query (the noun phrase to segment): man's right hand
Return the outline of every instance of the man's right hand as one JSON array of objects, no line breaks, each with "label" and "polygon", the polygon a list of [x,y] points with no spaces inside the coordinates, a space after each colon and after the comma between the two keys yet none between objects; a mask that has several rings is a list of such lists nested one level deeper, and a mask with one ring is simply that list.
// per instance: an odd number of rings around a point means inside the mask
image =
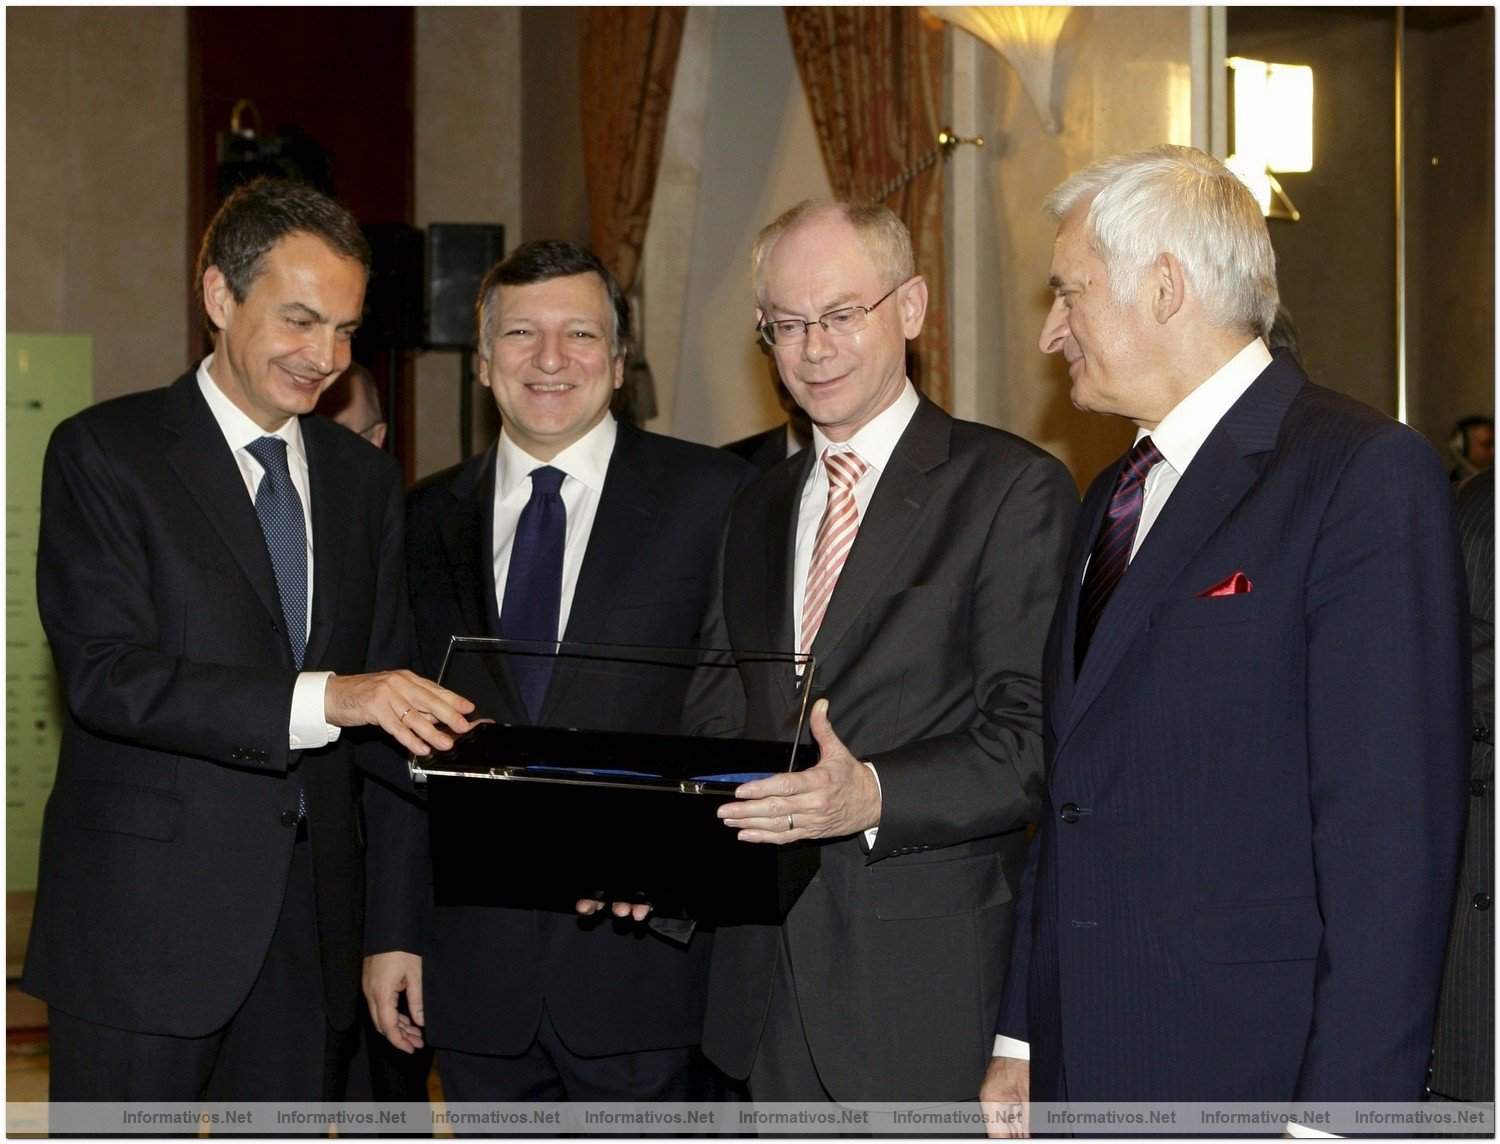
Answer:
[{"label": "man's right hand", "polygon": [[472,726],[464,716],[475,710],[473,702],[407,669],[356,675],[330,675],[325,689],[325,720],[339,727],[378,725],[415,755],[426,756],[434,750],[445,751],[453,747],[454,739],[442,729],[444,725],[454,733],[467,732]]},{"label": "man's right hand", "polygon": [[986,1118],[987,1135],[994,1138],[1029,1137],[1029,1061],[1009,1057],[997,1056],[992,1058],[980,1091],[980,1103]]},{"label": "man's right hand", "polygon": [[[362,986],[373,1022],[377,1030],[396,1048],[408,1054],[425,1045],[421,1027],[425,1022],[422,985],[422,960],[420,956],[402,951],[391,951],[364,958]],[[406,992],[409,1017],[400,1013],[397,1006],[401,992]]]}]

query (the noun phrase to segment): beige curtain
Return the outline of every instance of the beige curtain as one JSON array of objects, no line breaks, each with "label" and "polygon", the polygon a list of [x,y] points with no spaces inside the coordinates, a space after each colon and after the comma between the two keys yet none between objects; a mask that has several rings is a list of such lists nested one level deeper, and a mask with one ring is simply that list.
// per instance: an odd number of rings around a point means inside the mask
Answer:
[{"label": "beige curtain", "polygon": [[[640,261],[666,129],[667,117],[686,15],[686,8],[644,7],[593,7],[584,9],[581,22],[580,70],[585,172],[591,220],[591,246],[632,299],[639,313],[641,299],[636,288]],[[654,388],[647,363],[636,353],[627,366],[627,378],[615,405],[620,413],[637,424],[655,415]]]},{"label": "beige curtain", "polygon": [[793,47],[835,195],[883,202],[898,214],[911,230],[918,269],[927,282],[929,297],[926,325],[911,354],[912,379],[922,391],[947,409],[951,404],[943,212],[941,148],[938,143],[942,105],[943,36],[940,25],[930,24],[916,7],[788,7],[786,11]]}]

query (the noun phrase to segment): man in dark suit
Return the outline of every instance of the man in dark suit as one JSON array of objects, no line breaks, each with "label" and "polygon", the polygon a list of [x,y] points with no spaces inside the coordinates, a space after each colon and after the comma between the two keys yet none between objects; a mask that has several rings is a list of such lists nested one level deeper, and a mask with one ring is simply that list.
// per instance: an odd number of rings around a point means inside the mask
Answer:
[{"label": "man in dark suit", "polygon": [[[745,784],[719,813],[747,844],[801,843],[818,847],[822,868],[780,925],[721,926],[717,934],[703,1048],[731,1076],[746,1077],[754,1100],[972,1100],[990,1041],[974,1014],[996,1012],[1011,924],[1012,898],[1040,785],[1040,653],[1078,497],[1062,464],[1013,435],[952,418],[916,392],[904,373],[906,343],[921,331],[927,296],[904,225],[886,207],[806,201],[763,230],[755,250],[755,288],[760,326],[791,394],[812,420],[814,438],[801,463],[774,468],[737,498],[727,529],[704,646],[811,651],[811,729],[821,754],[814,768]],[[793,670],[757,663],[692,697],[689,713],[699,731],[772,739],[794,728],[803,684]]]},{"label": "man in dark suit", "polygon": [[1462,483],[1457,493],[1459,535],[1468,582],[1471,616],[1472,740],[1468,794],[1468,822],[1457,894],[1454,901],[1428,1088],[1433,1098],[1471,1102],[1493,1102],[1495,1088],[1494,841],[1495,823],[1493,747],[1494,701],[1494,469],[1489,469]]},{"label": "man in dark suit", "polygon": [[1432,448],[1412,430],[1309,381],[1289,356],[1262,343],[1277,307],[1274,259],[1263,218],[1246,188],[1221,163],[1192,148],[1165,146],[1100,162],[1065,181],[1047,201],[1060,224],[1051,266],[1055,298],[1040,346],[1067,359],[1074,405],[1139,425],[1137,446],[1096,480],[1085,497],[1048,646],[1046,668],[1047,800],[1024,876],[996,1051],[982,1095],[1014,1115],[1023,1101],[1416,1101],[1422,1092],[1463,815],[1466,716],[1463,585],[1447,481]]},{"label": "man in dark suit", "polygon": [[[754,473],[746,464],[718,450],[642,432],[608,415],[611,396],[621,383],[629,334],[629,307],[612,277],[593,254],[566,242],[523,244],[490,272],[479,293],[480,379],[493,393],[502,417],[502,435],[485,453],[418,486],[410,495],[408,548],[421,663],[439,665],[454,634],[599,644],[692,647],[696,640],[723,520],[732,496]],[[434,1042],[446,1096],[451,1100],[712,1099],[720,1090],[699,1049],[710,934],[699,932],[682,943],[611,917],[494,907],[436,907],[422,875],[428,824],[420,807],[390,795],[371,807],[371,898],[366,987],[376,1024],[399,1049]],[[593,688],[548,686],[533,711],[495,685],[474,694],[479,714],[508,722],[612,730],[612,696]],[[560,497],[565,523],[556,530],[556,558],[543,576],[526,555],[544,548],[529,523],[534,506]],[[542,631],[521,628],[522,589],[549,577],[553,612]],[[496,876],[525,878],[525,862]],[[409,1014],[397,1013],[397,997],[404,990]]]},{"label": "man in dark suit", "polygon": [[378,724],[419,754],[452,743],[419,709],[463,731],[468,703],[403,669],[411,651],[403,585],[401,484],[395,464],[340,427],[305,415],[349,361],[349,340],[360,318],[370,253],[357,224],[338,204],[305,186],[262,180],[230,196],[208,227],[197,273],[215,352],[170,386],[102,403],[62,423],[51,438],[44,474],[38,570],[38,603],[68,703],[57,776],[44,819],[37,906],[22,986],[49,1003],[52,1100],[322,1099],[331,1093],[331,1046],[357,1012],[362,857],[352,792],[354,744],[339,729]]}]

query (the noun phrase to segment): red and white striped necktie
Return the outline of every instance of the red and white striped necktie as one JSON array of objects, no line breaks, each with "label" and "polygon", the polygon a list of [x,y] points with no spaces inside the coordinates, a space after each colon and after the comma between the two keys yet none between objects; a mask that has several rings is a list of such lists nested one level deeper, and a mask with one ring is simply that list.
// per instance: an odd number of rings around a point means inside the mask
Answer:
[{"label": "red and white striped necktie", "polygon": [[828,501],[817,532],[804,596],[801,651],[809,652],[826,612],[829,601],[858,530],[859,516],[853,489],[869,466],[858,455],[851,452],[836,452],[830,448],[822,456],[829,480]]}]

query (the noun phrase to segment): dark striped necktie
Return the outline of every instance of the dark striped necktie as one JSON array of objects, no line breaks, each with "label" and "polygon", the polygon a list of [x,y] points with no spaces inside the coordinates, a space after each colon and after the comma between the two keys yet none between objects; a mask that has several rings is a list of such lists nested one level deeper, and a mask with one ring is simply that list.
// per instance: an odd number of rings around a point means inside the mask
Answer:
[{"label": "dark striped necktie", "polygon": [[1075,673],[1080,670],[1098,621],[1120,580],[1127,570],[1142,511],[1145,481],[1152,467],[1164,458],[1147,435],[1128,452],[1118,476],[1090,558],[1080,594],[1075,650]]}]

